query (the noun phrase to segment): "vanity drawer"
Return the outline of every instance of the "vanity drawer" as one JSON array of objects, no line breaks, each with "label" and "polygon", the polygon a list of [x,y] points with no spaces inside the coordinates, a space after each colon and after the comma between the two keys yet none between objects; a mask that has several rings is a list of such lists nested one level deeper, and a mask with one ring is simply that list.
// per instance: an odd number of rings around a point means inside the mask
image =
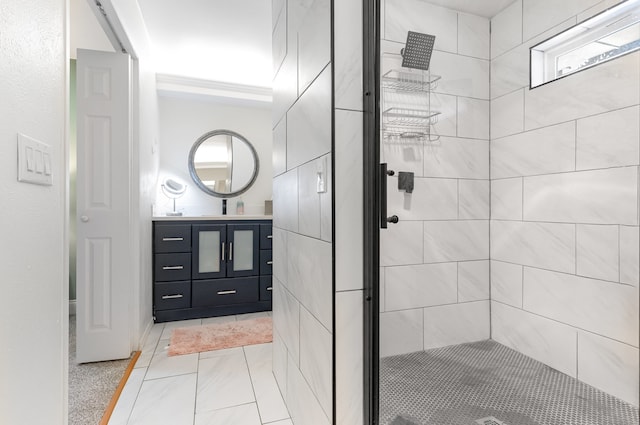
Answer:
[{"label": "vanity drawer", "polygon": [[272,249],[272,224],[260,224],[260,249]]},{"label": "vanity drawer", "polygon": [[191,278],[191,253],[170,253],[168,254],[155,254],[154,276],[156,282],[165,281],[170,281],[187,280]]},{"label": "vanity drawer", "polygon": [[154,283],[154,305],[156,310],[162,310],[188,308],[191,308],[191,281],[179,281],[175,282],[170,282]]},{"label": "vanity drawer", "polygon": [[272,275],[272,250],[260,250],[260,275]]},{"label": "vanity drawer", "polygon": [[160,225],[156,224],[154,236],[154,252],[158,253],[181,252],[191,252],[191,224],[182,224]]},{"label": "vanity drawer", "polygon": [[245,278],[199,280],[192,281],[192,307],[204,307],[257,302],[259,299],[259,277],[247,277]]},{"label": "vanity drawer", "polygon": [[260,276],[260,301],[267,301],[272,299],[272,276]]}]

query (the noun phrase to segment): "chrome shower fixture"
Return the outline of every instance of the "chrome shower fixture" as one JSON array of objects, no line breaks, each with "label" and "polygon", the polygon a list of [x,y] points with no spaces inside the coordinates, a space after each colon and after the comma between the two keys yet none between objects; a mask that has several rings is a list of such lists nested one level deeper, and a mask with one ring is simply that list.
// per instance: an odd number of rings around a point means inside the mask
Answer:
[{"label": "chrome shower fixture", "polygon": [[402,63],[402,67],[424,70],[428,70],[436,36],[410,31],[409,30],[405,47],[401,51],[403,59]]}]

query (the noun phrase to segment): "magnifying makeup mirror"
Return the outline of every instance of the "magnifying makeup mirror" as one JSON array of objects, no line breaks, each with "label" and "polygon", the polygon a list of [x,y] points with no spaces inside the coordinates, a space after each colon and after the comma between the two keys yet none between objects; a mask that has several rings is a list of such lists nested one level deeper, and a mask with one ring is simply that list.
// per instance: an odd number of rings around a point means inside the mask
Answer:
[{"label": "magnifying makeup mirror", "polygon": [[161,186],[163,194],[173,201],[173,211],[165,213],[168,216],[182,216],[182,212],[176,212],[176,199],[182,196],[185,192],[188,186],[170,178],[166,178]]}]

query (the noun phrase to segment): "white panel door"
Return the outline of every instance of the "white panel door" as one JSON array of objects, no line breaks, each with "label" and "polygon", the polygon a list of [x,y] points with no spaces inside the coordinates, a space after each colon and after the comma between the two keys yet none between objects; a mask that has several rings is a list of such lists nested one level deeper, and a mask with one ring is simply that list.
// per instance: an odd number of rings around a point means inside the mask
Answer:
[{"label": "white panel door", "polygon": [[132,297],[133,280],[130,263],[130,232],[131,132],[130,57],[125,54],[78,50],[77,63],[77,253],[77,359],[79,363],[126,358],[131,354],[129,301]]}]

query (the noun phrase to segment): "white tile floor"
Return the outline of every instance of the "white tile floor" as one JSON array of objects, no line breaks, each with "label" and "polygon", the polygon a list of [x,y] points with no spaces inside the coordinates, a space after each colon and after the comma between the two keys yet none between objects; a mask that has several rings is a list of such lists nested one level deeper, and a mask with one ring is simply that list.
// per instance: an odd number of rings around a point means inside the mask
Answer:
[{"label": "white tile floor", "polygon": [[192,326],[258,317],[271,314],[267,312],[214,318],[154,324],[141,355],[122,393],[108,425],[292,425],[289,414],[272,373],[272,343],[170,357],[166,355],[172,329],[176,327]]}]

